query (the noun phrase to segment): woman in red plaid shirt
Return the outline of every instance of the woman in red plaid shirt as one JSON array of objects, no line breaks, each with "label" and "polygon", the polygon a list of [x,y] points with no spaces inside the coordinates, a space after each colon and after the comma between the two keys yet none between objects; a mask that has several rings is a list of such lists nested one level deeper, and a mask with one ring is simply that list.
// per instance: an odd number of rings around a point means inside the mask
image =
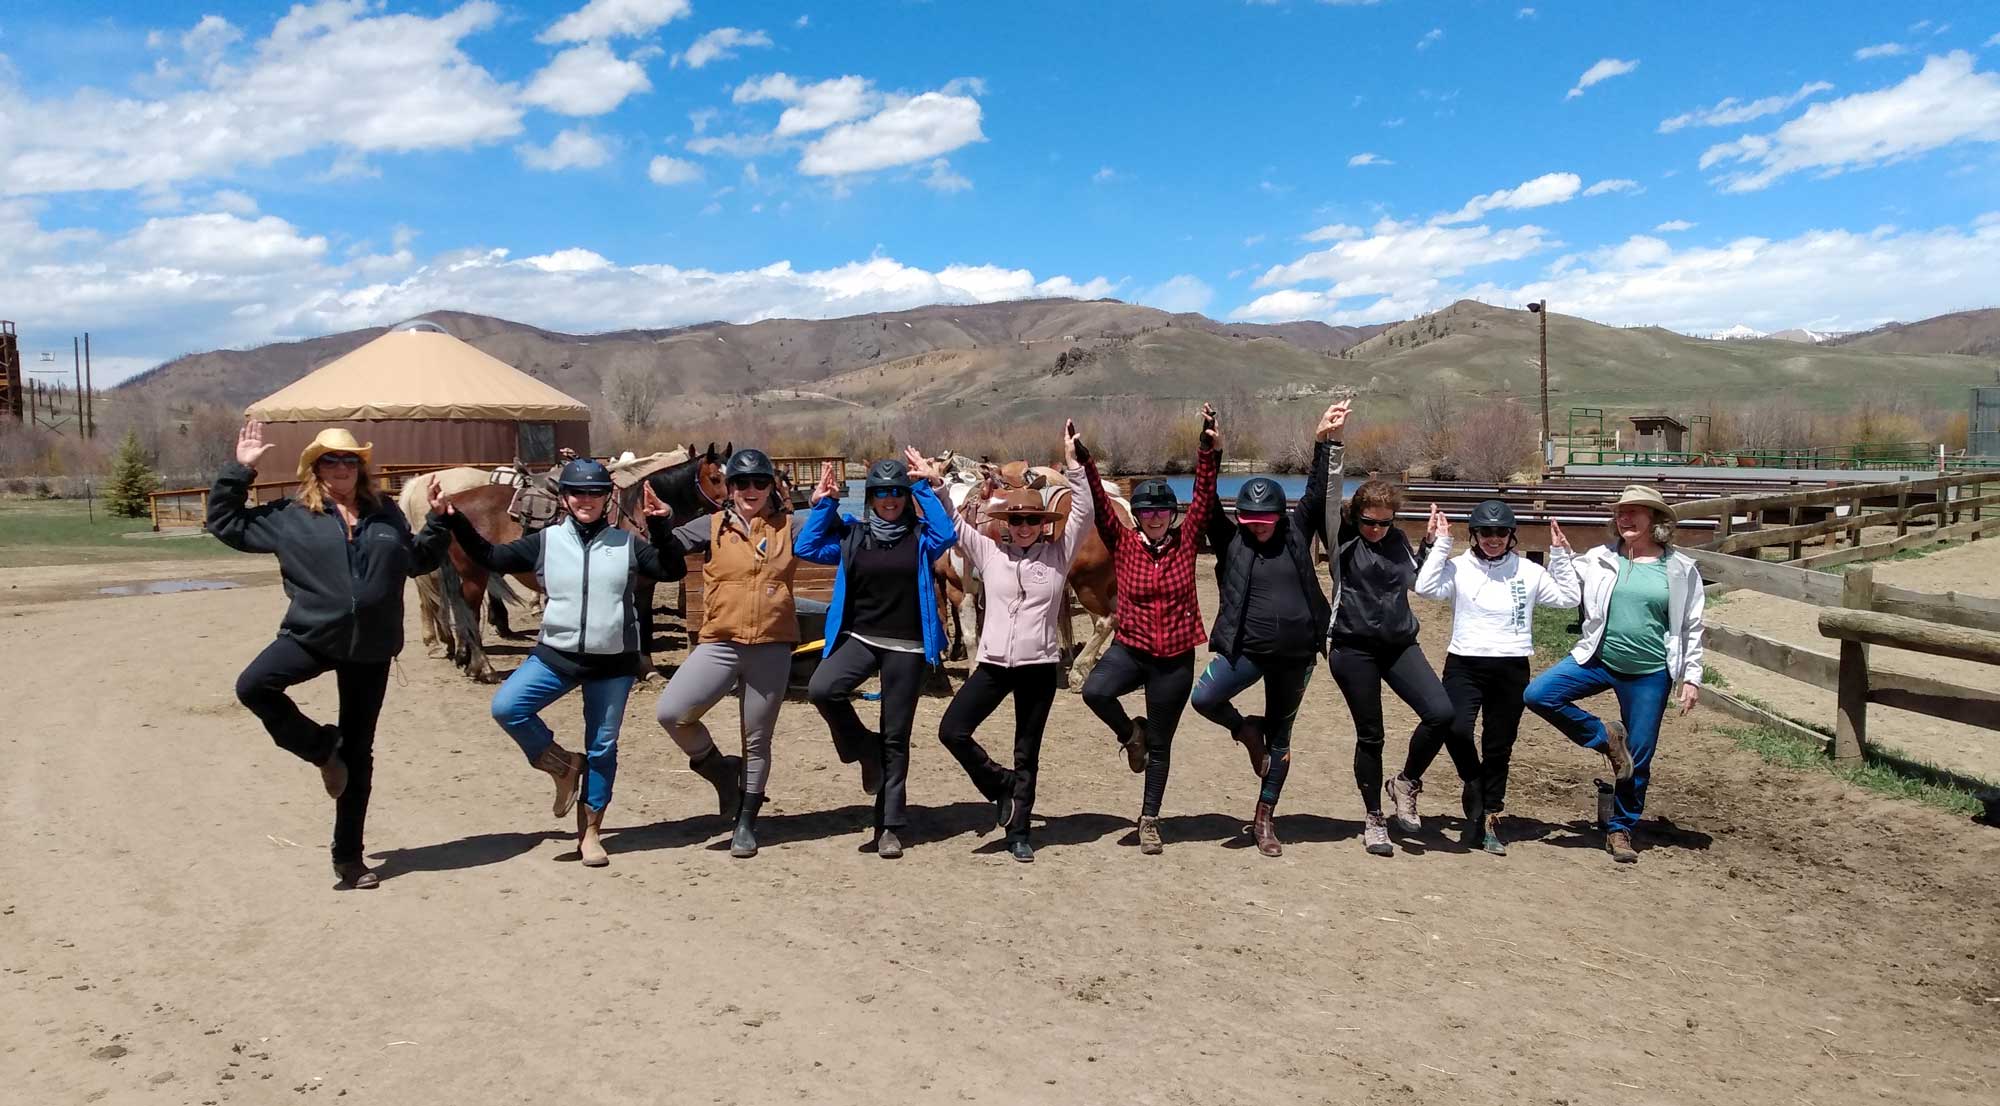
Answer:
[{"label": "woman in red plaid shirt", "polygon": [[[1131,501],[1137,529],[1122,522],[1113,511],[1092,458],[1084,462],[1099,535],[1112,553],[1116,579],[1116,641],[1093,668],[1082,689],[1083,700],[1112,731],[1125,752],[1132,771],[1146,774],[1138,830],[1142,854],[1159,854],[1163,848],[1157,820],[1169,772],[1171,744],[1193,684],[1195,649],[1206,639],[1195,584],[1196,539],[1217,509],[1216,488],[1220,445],[1213,408],[1204,403],[1192,500],[1183,521],[1176,527],[1177,498],[1164,480],[1147,480],[1135,487]],[[1118,697],[1144,687],[1147,715],[1131,719]]]}]

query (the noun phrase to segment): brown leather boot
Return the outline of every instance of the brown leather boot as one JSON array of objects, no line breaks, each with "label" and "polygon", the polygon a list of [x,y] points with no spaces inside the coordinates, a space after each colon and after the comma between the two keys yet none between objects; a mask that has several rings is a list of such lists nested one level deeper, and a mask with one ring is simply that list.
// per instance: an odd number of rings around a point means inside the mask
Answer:
[{"label": "brown leather boot", "polygon": [[1273,822],[1274,810],[1272,804],[1259,802],[1256,807],[1252,830],[1254,839],[1259,852],[1266,857],[1276,857],[1282,855],[1282,846],[1276,835]]},{"label": "brown leather boot", "polygon": [[1636,863],[1639,858],[1629,833],[1622,831],[1614,831],[1606,835],[1605,847],[1612,860],[1618,863]]},{"label": "brown leather boot", "polygon": [[592,808],[587,804],[580,804],[578,808],[579,842],[578,850],[582,864],[587,867],[602,867],[609,865],[609,858],[600,841],[599,834],[604,812]]},{"label": "brown leather boot", "polygon": [[1138,821],[1138,834],[1141,853],[1147,855],[1157,855],[1163,851],[1163,842],[1159,829],[1159,820],[1157,816],[1142,815]]},{"label": "brown leather boot", "polygon": [[342,737],[335,725],[323,725],[322,731],[330,731],[331,747],[325,759],[316,766],[322,779],[324,789],[329,798],[338,799],[343,794],[349,779],[348,769],[340,754]]},{"label": "brown leather boot", "polygon": [[555,792],[552,813],[559,818],[569,813],[578,796],[585,761],[581,755],[567,751],[557,742],[552,741],[534,761],[534,767],[549,774],[555,782]]},{"label": "brown leather boot", "polygon": [[1247,716],[1232,736],[1235,740],[1243,745],[1249,757],[1253,773],[1260,781],[1268,771],[1268,755],[1263,726],[1264,719],[1260,716]]}]

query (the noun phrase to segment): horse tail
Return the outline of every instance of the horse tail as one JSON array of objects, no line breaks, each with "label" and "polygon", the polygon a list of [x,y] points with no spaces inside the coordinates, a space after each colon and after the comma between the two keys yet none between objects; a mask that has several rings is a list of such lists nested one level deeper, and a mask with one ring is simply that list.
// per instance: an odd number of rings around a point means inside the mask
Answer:
[{"label": "horse tail", "polygon": [[451,653],[465,658],[463,664],[468,667],[480,641],[479,613],[468,604],[463,593],[463,580],[448,554],[441,559],[438,571],[447,624],[450,628],[452,638]]},{"label": "horse tail", "polygon": [[518,608],[527,606],[528,602],[501,572],[490,575],[488,586],[489,595],[497,595],[499,599]]}]

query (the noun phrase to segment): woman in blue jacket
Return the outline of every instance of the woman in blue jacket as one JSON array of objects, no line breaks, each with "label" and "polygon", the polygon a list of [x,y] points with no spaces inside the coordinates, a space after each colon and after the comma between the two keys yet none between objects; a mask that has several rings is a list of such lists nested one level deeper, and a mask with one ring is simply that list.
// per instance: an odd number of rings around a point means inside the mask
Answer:
[{"label": "woman in blue jacket", "polygon": [[[823,658],[810,683],[809,698],[827,721],[842,763],[861,762],[864,790],[875,793],[875,844],[878,857],[895,860],[903,851],[897,832],[906,825],[905,788],[914,715],[927,668],[940,662],[945,642],[931,565],[957,542],[952,515],[930,488],[936,473],[919,452],[906,448],[907,463],[890,457],[871,466],[864,486],[868,507],[864,520],[840,514],[837,494],[839,479],[831,464],[825,465],[812,498],[812,509],[794,539],[794,554],[802,560],[839,565],[825,627]],[[855,689],[878,670],[881,675],[880,733],[872,733],[863,725],[850,699]]]}]

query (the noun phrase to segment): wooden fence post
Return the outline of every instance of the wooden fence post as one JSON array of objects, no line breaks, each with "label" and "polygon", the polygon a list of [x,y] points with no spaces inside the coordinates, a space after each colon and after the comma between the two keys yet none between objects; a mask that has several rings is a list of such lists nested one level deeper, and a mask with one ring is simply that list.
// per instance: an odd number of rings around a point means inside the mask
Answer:
[{"label": "wooden fence post", "polygon": [[1864,500],[1858,496],[1852,502],[1850,508],[1850,520],[1853,524],[1848,531],[1848,544],[1850,548],[1861,545],[1863,541],[1863,527],[1861,521],[1864,511]]},{"label": "wooden fence post", "polygon": [[[1803,555],[1803,538],[1790,541],[1787,560],[1795,561],[1801,559]],[[1801,515],[1801,507],[1794,506],[1789,509],[1788,518],[1788,526],[1795,526],[1799,524]]]},{"label": "wooden fence post", "polygon": [[1936,508],[1934,529],[1940,530],[1944,529],[1950,524],[1947,515],[1947,507],[1949,500],[1948,491],[1940,486],[1935,493]]},{"label": "wooden fence post", "polygon": [[[1896,536],[1900,538],[1906,535],[1908,531],[1908,523],[1906,515],[1898,513]],[[1898,491],[1897,506],[1899,512],[1906,512],[1909,506],[1909,494],[1908,490]]]},{"label": "wooden fence post", "polygon": [[[1839,683],[1837,691],[1837,714],[1832,756],[1837,760],[1857,760],[1863,756],[1866,746],[1866,709],[1869,687],[1869,648],[1866,644],[1842,640],[1839,651]],[[1851,609],[1871,609],[1874,585],[1872,568],[1863,566],[1851,569],[1844,575],[1841,606]]]}]

